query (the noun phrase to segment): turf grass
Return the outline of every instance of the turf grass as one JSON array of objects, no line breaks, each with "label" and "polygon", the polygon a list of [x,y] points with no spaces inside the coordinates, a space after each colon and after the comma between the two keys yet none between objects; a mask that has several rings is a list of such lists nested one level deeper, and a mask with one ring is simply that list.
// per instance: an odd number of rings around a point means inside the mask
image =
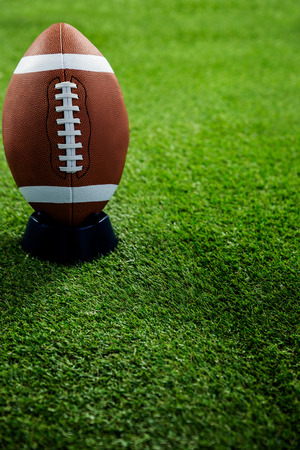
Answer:
[{"label": "turf grass", "polygon": [[31,210],[17,190],[6,163],[2,144],[0,155],[0,285],[1,316],[0,343],[0,441],[6,449],[63,448],[81,449],[108,448],[159,449],[164,448],[273,449],[298,447],[299,397],[298,371],[299,367],[298,245],[299,205],[297,171],[300,139],[299,120],[300,9],[294,0],[261,0],[174,0],[145,2],[133,0],[41,2],[12,0],[1,3],[0,101],[2,105],[9,78],[22,55],[40,32],[58,20],[71,23],[90,39],[111,63],[119,80],[129,114],[131,142],[123,178],[117,192],[106,208],[120,241],[117,250],[107,257],[75,266],[62,266],[34,260],[20,250],[20,240]]}]

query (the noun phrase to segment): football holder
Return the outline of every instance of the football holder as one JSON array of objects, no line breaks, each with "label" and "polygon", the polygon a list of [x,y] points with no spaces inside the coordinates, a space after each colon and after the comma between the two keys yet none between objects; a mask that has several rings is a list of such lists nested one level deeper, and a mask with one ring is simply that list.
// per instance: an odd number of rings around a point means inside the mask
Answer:
[{"label": "football holder", "polygon": [[50,217],[43,213],[39,212],[34,212],[29,218],[25,232],[22,241],[22,246],[23,250],[31,255],[40,259],[58,263],[71,264],[78,262],[90,261],[93,259],[102,255],[104,256],[111,252],[117,246],[117,239],[113,229],[108,215],[103,212],[90,215],[80,227],[63,226],[53,221]]}]

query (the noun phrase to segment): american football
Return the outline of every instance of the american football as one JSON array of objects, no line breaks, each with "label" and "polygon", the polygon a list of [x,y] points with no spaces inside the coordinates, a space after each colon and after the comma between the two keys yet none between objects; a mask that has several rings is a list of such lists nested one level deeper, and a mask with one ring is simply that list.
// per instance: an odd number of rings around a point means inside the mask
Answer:
[{"label": "american football", "polygon": [[37,211],[45,213],[60,224],[71,226],[79,226],[90,214],[100,212],[111,198],[119,183],[123,171],[129,140],[128,118],[122,94],[116,77],[109,63],[93,44],[75,28],[65,23],[58,23],[49,27],[35,40],[17,66],[12,77],[6,94],[3,111],[3,138],[6,157],[16,183],[27,202]]}]

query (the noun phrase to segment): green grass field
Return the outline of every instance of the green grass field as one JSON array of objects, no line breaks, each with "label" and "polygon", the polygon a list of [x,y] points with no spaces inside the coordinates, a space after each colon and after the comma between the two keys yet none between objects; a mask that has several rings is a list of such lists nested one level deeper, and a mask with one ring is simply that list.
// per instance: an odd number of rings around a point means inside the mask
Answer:
[{"label": "green grass field", "polygon": [[117,250],[107,257],[74,266],[63,266],[35,260],[20,250],[20,241],[31,211],[16,187],[5,160],[2,141],[0,155],[0,286],[1,308],[0,343],[0,447],[7,449],[204,449],[299,449],[299,384],[297,377],[299,366],[298,244],[299,206],[297,171],[300,141],[300,6],[293,0],[176,0],[42,1],[0,0],[0,102],[2,107],[6,89],[14,68],[34,39],[53,22],[65,21],[76,27],[98,47],[113,67],[121,85],[129,115],[131,142],[120,188],[106,208],[120,241]]}]

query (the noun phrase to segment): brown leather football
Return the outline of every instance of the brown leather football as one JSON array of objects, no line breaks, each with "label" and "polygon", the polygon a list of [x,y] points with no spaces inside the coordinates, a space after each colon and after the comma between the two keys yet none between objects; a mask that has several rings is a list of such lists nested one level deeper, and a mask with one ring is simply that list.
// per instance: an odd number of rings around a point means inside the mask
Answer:
[{"label": "brown leather football", "polygon": [[3,108],[3,138],[6,157],[14,178],[23,196],[36,211],[44,212],[61,224],[78,226],[91,214],[102,210],[117,188],[123,171],[129,138],[128,119],[123,97],[116,77],[108,62],[91,42],[72,26],[64,23],[58,23],[49,27],[35,40],[17,66],[9,84]]}]

